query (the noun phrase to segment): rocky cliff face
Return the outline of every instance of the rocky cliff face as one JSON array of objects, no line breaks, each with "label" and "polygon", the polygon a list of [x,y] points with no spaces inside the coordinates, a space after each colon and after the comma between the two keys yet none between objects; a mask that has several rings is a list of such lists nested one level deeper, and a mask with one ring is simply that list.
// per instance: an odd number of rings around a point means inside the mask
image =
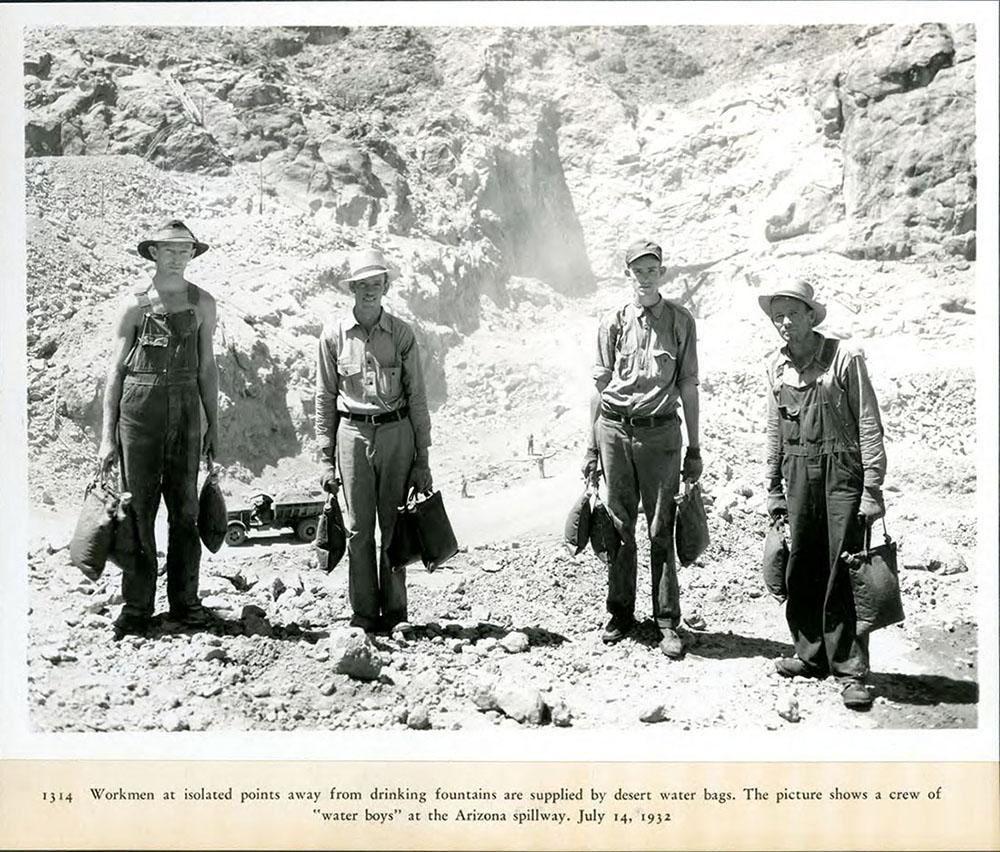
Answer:
[{"label": "rocky cliff face", "polygon": [[[69,471],[64,446],[85,447],[98,428],[111,303],[134,289],[150,270],[133,252],[140,234],[166,215],[182,215],[213,248],[191,268],[191,276],[220,299],[218,351],[222,376],[226,461],[255,473],[283,457],[310,451],[314,342],[323,321],[350,304],[336,288],[351,247],[374,244],[388,252],[395,273],[389,308],[413,323],[421,340],[433,404],[476,397],[446,365],[447,353],[483,323],[484,309],[506,311],[524,303],[523,290],[577,298],[593,291],[597,280],[619,277],[622,245],[640,235],[663,241],[672,289],[702,318],[732,307],[734,288],[760,287],[786,260],[832,252],[858,259],[975,257],[974,34],[971,28],[931,25],[877,28],[560,28],[512,29],[316,28],[31,30],[26,37],[25,76],[28,237],[29,404],[34,452]],[[831,287],[848,302],[850,283],[839,275]]]}]

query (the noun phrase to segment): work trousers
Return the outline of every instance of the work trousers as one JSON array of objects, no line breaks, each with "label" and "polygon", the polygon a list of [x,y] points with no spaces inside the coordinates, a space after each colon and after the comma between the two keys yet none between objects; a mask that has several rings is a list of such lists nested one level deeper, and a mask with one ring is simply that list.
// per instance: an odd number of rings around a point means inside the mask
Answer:
[{"label": "work trousers", "polygon": [[636,427],[599,417],[594,427],[608,491],[607,509],[622,539],[622,546],[609,568],[607,608],[612,615],[625,620],[633,617],[636,597],[637,549],[635,533],[640,497],[649,529],[653,617],[660,628],[676,629],[681,616],[673,534],[676,507],[675,498],[679,488],[681,439],[679,421],[674,420],[662,426]]},{"label": "work trousers", "polygon": [[[396,623],[407,620],[406,567],[390,568],[387,551],[395,523],[397,509],[405,501],[408,481],[414,458],[414,433],[409,419],[374,425],[341,418],[337,433],[337,455],[346,507],[349,600],[356,620],[364,627],[374,627],[379,623]],[[379,555],[376,563],[375,534],[376,517],[380,535]]]},{"label": "work trousers", "polygon": [[844,678],[863,679],[868,673],[868,636],[857,637],[855,610],[849,575],[841,556],[844,552],[856,553],[863,548],[864,528],[858,517],[862,484],[860,457],[853,452],[832,452],[820,455],[794,455],[786,453],[782,461],[787,499],[789,530],[786,619],[794,642],[796,655],[818,675],[829,674]]},{"label": "work trousers", "polygon": [[124,379],[119,410],[118,428],[123,489],[130,491],[138,544],[134,560],[123,568],[122,593],[124,601],[123,615],[147,618],[153,614],[157,573],[157,548],[155,538],[155,520],[162,495],[168,511],[167,590],[170,611],[182,613],[198,604],[198,585],[201,549],[197,526],[198,508],[197,476],[200,456],[201,428],[200,394],[196,379],[176,384],[159,384],[147,376],[128,376]]}]

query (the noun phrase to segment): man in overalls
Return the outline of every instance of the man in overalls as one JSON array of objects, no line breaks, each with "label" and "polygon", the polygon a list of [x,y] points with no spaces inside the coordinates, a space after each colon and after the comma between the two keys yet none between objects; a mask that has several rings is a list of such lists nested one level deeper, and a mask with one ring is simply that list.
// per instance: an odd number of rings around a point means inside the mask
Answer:
[{"label": "man in overalls", "polygon": [[[154,278],[126,298],[117,314],[115,336],[104,393],[102,438],[98,454],[102,472],[119,461],[123,489],[131,492],[138,549],[133,562],[123,568],[122,591],[124,606],[115,624],[115,638],[147,632],[154,609],[157,563],[154,525],[161,495],[168,509],[167,586],[170,620],[189,626],[204,625],[208,614],[199,603],[198,586],[201,548],[197,526],[198,506],[197,479],[200,455],[213,456],[218,448],[218,374],[212,344],[217,309],[212,296],[183,277],[188,261],[208,250],[180,220],[172,220],[137,245],[139,255],[155,264]],[[202,436],[201,409],[205,411],[206,429]]]},{"label": "man in overalls", "polygon": [[772,517],[787,514],[789,530],[786,618],[794,641],[795,656],[774,661],[781,676],[836,677],[843,682],[843,703],[852,710],[869,708],[873,699],[864,683],[868,673],[868,637],[857,635],[853,597],[848,572],[840,556],[862,550],[865,526],[885,514],[881,488],[886,468],[881,419],[861,348],[851,342],[826,337],[813,328],[824,320],[827,309],[814,299],[812,287],[803,281],[759,297],[759,303],[786,343],[768,364],[767,476],[769,489],[768,510]]},{"label": "man in overalls", "polygon": [[[350,274],[344,282],[354,297],[353,309],[325,325],[319,341],[316,394],[316,433],[324,464],[321,482],[324,489],[335,494],[339,466],[347,512],[348,591],[353,614],[350,624],[371,632],[384,632],[408,618],[405,567],[390,569],[387,553],[398,507],[404,502],[410,485],[420,493],[433,488],[429,465],[430,421],[418,347],[411,326],[384,310],[381,303],[389,287],[389,269],[380,251],[368,250],[354,253],[349,259]],[[381,546],[377,559],[374,536],[377,517]]]},{"label": "man in overalls", "polygon": [[[681,616],[674,547],[675,498],[681,474],[686,482],[696,482],[702,473],[699,439],[698,368],[695,319],[683,306],[662,297],[659,290],[665,272],[660,245],[640,240],[625,251],[625,273],[633,282],[634,296],[628,303],[602,318],[599,328],[591,411],[592,429],[583,467],[584,478],[595,482],[602,467],[607,484],[607,508],[624,543],[609,567],[607,607],[611,617],[601,637],[608,645],[622,640],[633,627],[636,592],[637,556],[635,533],[640,497],[648,525],[650,539],[653,616],[661,635],[660,651],[671,660],[683,656],[684,644],[677,630]],[[682,441],[677,402],[683,406],[688,443],[682,466],[680,452]]]}]

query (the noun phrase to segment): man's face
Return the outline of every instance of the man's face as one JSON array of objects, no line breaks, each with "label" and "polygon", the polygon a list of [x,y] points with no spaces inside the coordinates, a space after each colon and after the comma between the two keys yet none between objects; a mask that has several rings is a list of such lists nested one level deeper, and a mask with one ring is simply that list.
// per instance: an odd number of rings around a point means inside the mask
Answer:
[{"label": "man's face", "polygon": [[658,290],[664,269],[658,259],[653,255],[643,255],[632,262],[627,268],[627,273],[631,278],[636,296],[641,300],[649,300],[658,295]]},{"label": "man's face", "polygon": [[150,246],[150,254],[154,259],[158,273],[177,275],[183,274],[184,270],[194,255],[194,242],[161,242]]},{"label": "man's face", "polygon": [[773,299],[770,306],[770,313],[773,324],[783,339],[787,342],[795,344],[801,343],[807,339],[812,332],[813,327],[814,311],[803,302],[798,299],[780,296]]},{"label": "man's face", "polygon": [[369,311],[380,308],[382,299],[388,290],[388,276],[383,273],[378,273],[366,278],[350,282],[350,289],[355,298],[355,307]]}]

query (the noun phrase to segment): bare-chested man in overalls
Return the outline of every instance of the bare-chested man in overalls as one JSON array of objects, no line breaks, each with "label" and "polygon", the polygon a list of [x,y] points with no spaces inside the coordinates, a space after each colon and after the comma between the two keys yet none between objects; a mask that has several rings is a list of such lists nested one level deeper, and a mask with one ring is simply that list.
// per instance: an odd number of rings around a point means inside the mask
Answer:
[{"label": "bare-chested man in overalls", "polygon": [[[183,277],[188,262],[208,249],[182,222],[173,219],[137,246],[140,255],[156,264],[152,281],[136,289],[125,300],[116,319],[115,339],[105,388],[102,439],[98,453],[101,469],[107,471],[117,460],[120,464],[123,490],[130,490],[138,543],[135,558],[123,567],[122,590],[124,606],[114,625],[116,637],[147,632],[154,610],[157,564],[154,524],[161,497],[168,509],[167,590],[171,620],[190,626],[203,625],[208,618],[197,597],[201,548],[197,526],[198,508],[197,474],[201,455],[213,456],[218,448],[218,372],[211,343],[216,322],[216,304],[212,296]],[[205,411],[206,429],[202,435],[201,408]]]}]

